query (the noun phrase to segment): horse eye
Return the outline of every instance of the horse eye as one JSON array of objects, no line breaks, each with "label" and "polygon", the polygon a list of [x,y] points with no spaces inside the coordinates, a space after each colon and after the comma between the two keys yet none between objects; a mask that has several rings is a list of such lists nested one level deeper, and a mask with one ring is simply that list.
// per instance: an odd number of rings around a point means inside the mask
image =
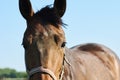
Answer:
[{"label": "horse eye", "polygon": [[65,47],[66,43],[67,42],[63,42],[61,46],[61,47]]}]

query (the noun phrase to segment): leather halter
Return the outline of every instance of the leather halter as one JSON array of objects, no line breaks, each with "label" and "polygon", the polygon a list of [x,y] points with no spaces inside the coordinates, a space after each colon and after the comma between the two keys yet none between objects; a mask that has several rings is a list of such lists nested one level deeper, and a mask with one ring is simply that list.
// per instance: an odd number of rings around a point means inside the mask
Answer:
[{"label": "leather halter", "polygon": [[56,76],[54,74],[51,70],[44,68],[41,66],[39,67],[31,69],[33,70],[27,71],[27,72],[29,76],[29,78],[34,74],[40,72],[41,73],[48,74],[53,80],[57,80]]},{"label": "leather halter", "polygon": [[[36,73],[40,73],[47,74],[54,80],[57,80],[57,78],[53,72],[49,69],[45,68],[41,66],[39,67],[37,67],[30,70],[27,70],[28,75],[28,79],[30,79],[30,77]],[[64,72],[64,61],[67,62],[69,61],[66,60],[65,53],[64,56],[62,68],[61,74],[59,76],[59,80],[62,80]]]},{"label": "leather halter", "polygon": [[[29,75],[28,78],[29,78],[36,73],[40,73],[47,74],[54,80],[57,80],[57,78],[54,73],[50,70],[42,67],[41,65],[40,67],[34,68],[29,71],[27,71],[28,75]],[[64,72],[64,67],[63,65],[62,69],[59,80],[63,80],[62,79]]]}]

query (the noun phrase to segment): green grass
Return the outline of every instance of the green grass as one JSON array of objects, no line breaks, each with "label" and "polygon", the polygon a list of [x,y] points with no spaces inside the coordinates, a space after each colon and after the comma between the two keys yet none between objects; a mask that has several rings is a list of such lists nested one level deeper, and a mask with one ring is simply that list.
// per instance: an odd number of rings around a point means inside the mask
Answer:
[{"label": "green grass", "polygon": [[1,80],[28,80],[25,78],[2,78],[4,79],[0,79]]}]

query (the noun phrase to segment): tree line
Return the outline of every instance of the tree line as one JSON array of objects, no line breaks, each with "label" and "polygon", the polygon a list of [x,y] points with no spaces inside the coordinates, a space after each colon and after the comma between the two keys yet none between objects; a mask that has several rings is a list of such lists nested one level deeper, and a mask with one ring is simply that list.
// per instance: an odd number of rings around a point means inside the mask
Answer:
[{"label": "tree line", "polygon": [[2,69],[0,69],[0,78],[27,78],[27,76],[26,72],[18,72],[14,69],[6,68]]}]

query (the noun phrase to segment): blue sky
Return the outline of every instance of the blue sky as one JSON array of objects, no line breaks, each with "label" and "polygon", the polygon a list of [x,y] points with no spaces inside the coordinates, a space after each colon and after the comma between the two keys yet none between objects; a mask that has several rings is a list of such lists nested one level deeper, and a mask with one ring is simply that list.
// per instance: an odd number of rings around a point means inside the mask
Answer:
[{"label": "blue sky", "polygon": [[[64,23],[68,24],[67,29],[64,29],[66,34],[67,46],[70,47],[80,44],[92,42],[93,43],[99,43],[107,46],[110,48],[120,57],[120,36],[119,38],[120,32],[120,0],[73,0],[67,0],[67,9],[65,14],[62,19],[63,19]],[[25,71],[24,54],[24,50],[21,44],[22,42],[23,34],[26,28],[26,23],[19,12],[18,5],[18,0],[1,0],[0,3],[0,37],[1,35],[0,42],[0,68],[8,67],[16,69],[19,71]],[[52,4],[54,0],[31,0],[34,10],[36,11],[45,6],[45,5]]]}]

